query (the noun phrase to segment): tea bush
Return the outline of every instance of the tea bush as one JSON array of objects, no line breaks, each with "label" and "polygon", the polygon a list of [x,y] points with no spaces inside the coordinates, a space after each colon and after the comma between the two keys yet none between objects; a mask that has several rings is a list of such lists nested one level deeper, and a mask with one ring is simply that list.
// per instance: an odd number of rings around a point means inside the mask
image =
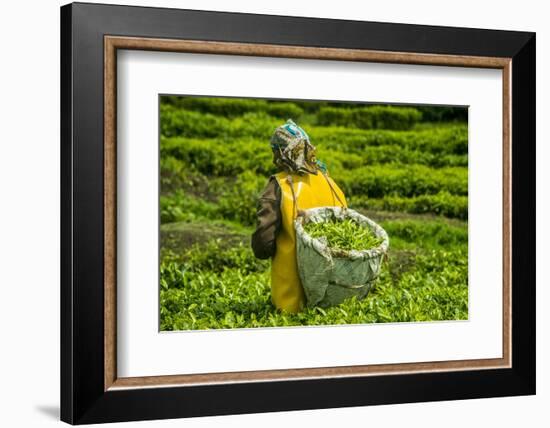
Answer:
[{"label": "tea bush", "polygon": [[264,112],[271,116],[294,118],[298,121],[303,113],[302,108],[291,102],[287,102],[269,101],[257,99],[198,97],[188,97],[168,96],[163,99],[163,106],[172,106],[164,111],[183,109],[190,111],[220,115],[229,118],[240,116],[246,113],[253,112]]},{"label": "tea bush", "polygon": [[369,147],[386,146],[397,146],[408,149],[442,155],[468,155],[468,131],[466,126],[462,125],[439,127],[409,131],[375,130],[365,130],[336,127],[308,127],[308,133],[311,139],[317,146],[341,151],[345,153],[361,153]]},{"label": "tea bush", "polygon": [[[411,150],[426,151],[433,154],[454,155],[466,155],[468,148],[468,131],[466,126],[460,124],[438,128],[423,129],[416,131],[403,131],[363,129],[336,127],[308,126],[307,131],[314,145],[347,153],[362,153],[367,147],[386,146],[397,146]],[[258,139],[266,145],[274,129],[287,118],[275,118],[262,112],[256,113],[247,113],[241,116],[231,118],[181,109],[175,109],[170,106],[161,105],[161,135],[165,137],[182,137],[203,139],[208,138],[216,138],[226,141],[237,138]]]},{"label": "tea bush", "polygon": [[410,129],[421,119],[422,115],[416,108],[409,108],[386,106],[369,106],[367,107],[350,108],[332,107],[321,107],[317,115],[317,124],[327,126],[339,126],[351,128],[372,129],[382,129],[405,130]]},{"label": "tea bush", "polygon": [[[162,96],[160,107],[160,217],[161,221],[160,314],[161,330],[172,330],[391,322],[468,319],[468,145],[467,109],[451,107],[406,107],[351,105],[341,103],[222,98]],[[332,309],[309,308],[298,314],[283,314],[274,309],[270,299],[270,263],[253,257],[249,240],[255,226],[257,197],[275,170],[269,143],[273,130],[288,118],[296,119],[305,128],[317,150],[317,156],[327,164],[330,174],[346,194],[349,205],[381,224],[390,236],[390,250],[381,276],[367,298],[361,301],[351,299]]]},{"label": "tea bush", "polygon": [[359,251],[368,250],[378,246],[384,241],[375,235],[369,228],[365,227],[350,219],[334,220],[316,223],[310,222],[304,224],[304,231],[313,238],[325,240],[329,248],[338,252],[355,250]]},{"label": "tea bush", "polygon": [[422,117],[423,121],[432,122],[467,122],[468,118],[468,111],[466,108],[445,106],[418,106],[417,109],[422,113]]},{"label": "tea bush", "polygon": [[374,210],[382,210],[396,212],[404,212],[418,214],[427,214],[431,213],[452,218],[467,220],[468,216],[468,197],[453,195],[445,191],[435,194],[421,195],[409,198],[389,195],[382,198],[372,198],[361,196],[356,196],[351,199],[351,206]]},{"label": "tea bush", "polygon": [[345,193],[351,196],[367,196],[371,198],[379,198],[391,196],[409,197],[436,194],[440,192],[447,192],[454,195],[467,195],[468,191],[467,171],[463,168],[449,167],[438,169],[433,169],[420,165],[377,165],[362,167],[351,170],[331,171],[333,177]]},{"label": "tea bush", "polygon": [[[170,157],[175,158],[185,163],[185,169],[193,168],[207,174],[220,175],[233,175],[249,169],[261,174],[268,175],[275,171],[272,161],[272,154],[266,142],[256,139],[233,138],[229,139],[206,139],[175,137],[161,140],[161,162],[167,163]],[[387,164],[393,164],[397,166],[407,164],[411,165],[416,164],[439,168],[447,166],[467,166],[467,155],[459,155],[451,154],[443,155],[421,150],[410,149],[396,145],[369,146],[361,150],[345,152],[328,146],[318,146],[317,157],[325,162],[331,170],[340,168],[353,169],[366,165]],[[176,166],[168,165],[166,169],[173,170]]]},{"label": "tea bush", "polygon": [[[382,322],[428,321],[466,319],[468,306],[467,267],[464,250],[449,251],[443,250],[433,250],[414,256],[408,267],[403,267],[400,253],[390,253],[389,267],[383,270],[380,278],[368,298],[361,301],[352,298],[338,306],[330,308],[308,308],[299,314],[285,314],[276,311],[270,300],[269,269],[254,264],[254,260],[249,259],[249,250],[243,247],[236,247],[229,256],[218,249],[215,243],[210,243],[198,251],[196,247],[191,258],[178,262],[165,262],[161,264],[161,331],[176,330],[283,326],[351,324]],[[220,270],[220,265],[227,267]]]},{"label": "tea bush", "polygon": [[233,185],[227,186],[221,191],[219,201],[219,211],[222,217],[231,220],[233,220],[245,225],[255,225],[256,221],[256,207],[258,195],[266,183],[266,179],[262,176],[258,176],[248,170],[238,175]]}]

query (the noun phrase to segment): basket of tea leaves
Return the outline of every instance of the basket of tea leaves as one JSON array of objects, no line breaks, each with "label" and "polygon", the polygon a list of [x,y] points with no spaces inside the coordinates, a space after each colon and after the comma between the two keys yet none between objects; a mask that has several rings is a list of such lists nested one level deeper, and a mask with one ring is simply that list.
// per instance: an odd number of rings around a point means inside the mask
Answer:
[{"label": "basket of tea leaves", "polygon": [[365,298],[380,272],[383,260],[389,247],[389,238],[384,229],[372,220],[352,209],[336,207],[321,207],[304,211],[295,221],[298,269],[308,305],[325,307],[337,305],[346,299],[355,296],[360,299]]}]

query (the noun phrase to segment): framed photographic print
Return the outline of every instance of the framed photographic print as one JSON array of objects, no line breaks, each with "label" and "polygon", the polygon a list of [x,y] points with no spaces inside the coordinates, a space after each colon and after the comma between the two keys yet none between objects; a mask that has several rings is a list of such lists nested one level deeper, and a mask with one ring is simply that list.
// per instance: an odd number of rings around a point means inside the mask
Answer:
[{"label": "framed photographic print", "polygon": [[61,189],[62,193],[61,372],[61,419],[75,424],[535,394],[535,37],[534,33],[75,3],[61,7]]}]

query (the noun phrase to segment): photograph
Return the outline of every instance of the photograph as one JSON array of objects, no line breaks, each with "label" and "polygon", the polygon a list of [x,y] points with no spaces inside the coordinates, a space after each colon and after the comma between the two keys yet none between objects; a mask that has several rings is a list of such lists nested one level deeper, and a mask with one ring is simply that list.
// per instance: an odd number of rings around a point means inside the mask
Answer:
[{"label": "photograph", "polygon": [[[453,19],[429,17],[435,8],[407,8],[407,20],[369,8],[348,13],[341,6],[332,13],[280,6],[266,10],[220,10],[72,2],[56,10],[59,33],[55,38],[56,86],[20,73],[25,84],[60,90],[39,99],[58,100],[60,109],[46,109],[46,121],[59,136],[60,147],[38,163],[58,172],[51,196],[59,215],[59,292],[43,294],[57,299],[58,315],[50,342],[60,345],[53,355],[57,370],[41,370],[58,378],[59,420],[72,424],[153,421],[166,419],[269,414],[318,414],[313,410],[371,407],[403,409],[422,406],[444,414],[452,401],[468,403],[507,422],[540,409],[490,406],[506,397],[537,396],[537,314],[536,143],[537,48],[536,25],[512,24],[491,8],[474,15],[453,10]],[[10,185],[33,206],[17,213],[35,213],[45,192],[24,192]],[[17,178],[29,156],[9,156]],[[14,112],[28,111],[25,102],[14,105]],[[29,63],[43,63],[41,49]],[[528,16],[517,8],[508,17]],[[40,150],[52,139],[38,138]],[[426,419],[404,415],[402,422]],[[7,300],[20,310],[17,296]],[[535,398],[520,397],[526,407]],[[34,189],[42,181],[27,179]],[[49,116],[60,113],[59,124]]]},{"label": "photograph", "polygon": [[468,106],[461,106],[341,101],[244,98],[161,93],[158,98],[159,108],[160,215],[159,318],[161,332],[172,331],[468,320]]}]

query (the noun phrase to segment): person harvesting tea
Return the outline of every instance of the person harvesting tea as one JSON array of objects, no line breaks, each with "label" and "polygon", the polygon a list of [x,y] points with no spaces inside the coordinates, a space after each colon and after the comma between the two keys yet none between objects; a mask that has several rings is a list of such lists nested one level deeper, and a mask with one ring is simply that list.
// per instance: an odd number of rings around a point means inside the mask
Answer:
[{"label": "person harvesting tea", "polygon": [[270,142],[273,155],[273,161],[279,171],[271,177],[259,197],[257,205],[257,225],[251,241],[252,248],[256,257],[262,259],[272,258],[271,273],[271,300],[278,309],[293,313],[301,311],[305,305],[305,296],[298,271],[296,248],[296,234],[293,222],[302,210],[319,207],[334,206],[347,207],[345,195],[328,173],[324,164],[316,159],[316,150],[305,131],[290,119],[286,123],[275,130]]}]

